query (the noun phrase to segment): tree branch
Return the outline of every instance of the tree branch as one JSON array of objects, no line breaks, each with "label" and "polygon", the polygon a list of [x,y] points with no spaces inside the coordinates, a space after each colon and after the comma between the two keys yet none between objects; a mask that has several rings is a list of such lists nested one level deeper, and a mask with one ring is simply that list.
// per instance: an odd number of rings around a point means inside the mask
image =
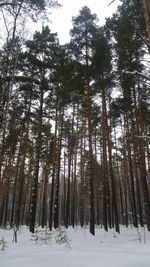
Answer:
[{"label": "tree branch", "polygon": [[40,81],[34,78],[23,76],[19,75],[21,76],[17,76],[11,77],[13,76],[7,76],[4,78],[0,77],[1,82],[2,80],[7,81],[11,81],[13,77],[13,80],[16,82],[34,82],[36,84],[40,85]]},{"label": "tree branch", "polygon": [[131,71],[133,72],[129,71],[124,71],[123,73],[127,74],[128,75],[135,75],[140,76],[150,81],[150,77],[144,74],[137,71]]},{"label": "tree branch", "polygon": [[114,0],[113,0],[107,5],[109,6],[114,2],[116,1]]},{"label": "tree branch", "polygon": [[10,6],[14,6],[18,4],[13,3],[0,3],[0,9],[1,7]]}]

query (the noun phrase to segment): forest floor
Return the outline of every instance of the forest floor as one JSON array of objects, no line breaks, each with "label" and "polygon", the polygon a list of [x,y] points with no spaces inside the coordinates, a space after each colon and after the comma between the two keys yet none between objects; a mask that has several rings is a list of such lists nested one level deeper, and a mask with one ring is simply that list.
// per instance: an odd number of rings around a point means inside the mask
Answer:
[{"label": "forest floor", "polygon": [[13,236],[13,230],[6,230],[0,229],[0,267],[150,267],[150,233],[140,228],[138,233],[137,229],[131,227],[127,228],[121,227],[121,234],[116,234],[113,229],[107,233],[102,229],[96,229],[96,236],[89,235],[88,229],[75,228],[75,229],[70,228],[66,231],[61,230],[61,234],[58,230],[54,232],[51,237],[47,232],[39,230],[37,232],[34,236],[24,227],[18,231],[18,242],[16,243],[12,242]]}]

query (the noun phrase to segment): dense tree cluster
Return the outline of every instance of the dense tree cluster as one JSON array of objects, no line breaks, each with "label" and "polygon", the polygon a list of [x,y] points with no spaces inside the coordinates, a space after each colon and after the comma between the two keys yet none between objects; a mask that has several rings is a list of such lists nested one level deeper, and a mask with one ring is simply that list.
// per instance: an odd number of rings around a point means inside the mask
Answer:
[{"label": "dense tree cluster", "polygon": [[0,50],[0,227],[27,225],[32,233],[35,229],[35,225],[46,226],[50,228],[65,224],[65,227],[79,225],[83,226],[89,224],[91,233],[95,235],[95,225],[101,225],[107,232],[109,228],[115,228],[118,233],[120,224],[127,225],[132,224],[136,227],[146,225],[150,231],[150,119],[149,66],[149,55],[145,44],[146,34],[143,10],[141,1],[124,0],[122,4],[112,18],[108,19],[103,27],[98,27],[97,18],[86,6],[81,9],[79,15],[73,18],[70,43],[61,46],[56,34],[51,32],[48,26],[43,26],[41,31],[36,31],[31,40],[23,40],[17,33],[17,20],[19,15],[24,16],[24,11],[20,13],[22,7],[28,6],[29,13],[45,9],[46,4],[53,5],[55,1],[17,1],[0,1],[0,8],[6,7],[2,12],[5,24],[8,12],[14,15],[13,25],[5,43]]}]

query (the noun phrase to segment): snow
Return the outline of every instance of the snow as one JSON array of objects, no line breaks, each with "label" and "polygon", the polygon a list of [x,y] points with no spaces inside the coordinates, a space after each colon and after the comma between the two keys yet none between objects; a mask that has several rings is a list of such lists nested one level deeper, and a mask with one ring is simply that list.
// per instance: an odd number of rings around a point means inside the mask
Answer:
[{"label": "snow", "polygon": [[[135,228],[128,228],[122,227],[120,236],[111,230],[107,233],[102,229],[96,229],[96,236],[92,236],[88,231],[88,229],[82,229],[78,227],[74,229],[71,228],[67,230],[67,235],[70,241],[71,249],[63,244],[59,245],[54,240],[45,244],[43,243],[32,241],[31,233],[25,228],[18,231],[18,243],[12,242],[13,236],[13,230],[4,230],[0,229],[0,239],[4,238],[8,246],[4,251],[0,251],[0,267],[150,267],[150,233],[146,231],[145,234],[142,229],[139,229],[139,234]],[[141,242],[139,242],[139,238],[141,238]]]}]

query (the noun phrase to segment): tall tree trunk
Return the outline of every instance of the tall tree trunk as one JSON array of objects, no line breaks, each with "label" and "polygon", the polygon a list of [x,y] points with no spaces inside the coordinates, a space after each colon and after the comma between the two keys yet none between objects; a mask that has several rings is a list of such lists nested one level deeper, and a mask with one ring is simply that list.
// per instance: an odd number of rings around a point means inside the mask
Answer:
[{"label": "tall tree trunk", "polygon": [[59,204],[60,198],[59,200],[60,192],[60,175],[61,159],[62,142],[63,125],[64,115],[64,110],[61,111],[61,108],[59,111],[59,132],[57,148],[57,156],[56,179],[56,190],[55,195],[54,212],[54,227],[55,229],[59,227]]},{"label": "tall tree trunk", "polygon": [[35,167],[33,176],[33,180],[31,194],[30,212],[30,223],[29,228],[32,233],[34,233],[35,228],[36,216],[37,201],[38,187],[39,169],[39,165],[40,161],[42,144],[42,127],[43,109],[43,104],[44,92],[42,86],[40,89],[40,107],[38,115],[38,130],[36,142],[36,146]]},{"label": "tall tree trunk", "polygon": [[142,0],[144,8],[144,13],[146,25],[148,36],[149,42],[150,44],[150,1],[148,0]]},{"label": "tall tree trunk", "polygon": [[108,200],[108,174],[107,157],[107,126],[106,109],[106,101],[105,90],[103,86],[102,87],[102,151],[103,153],[102,158],[103,176],[103,224],[106,231],[108,231],[108,205],[109,207]]},{"label": "tall tree trunk", "polygon": [[55,128],[54,139],[52,140],[53,144],[53,151],[51,152],[52,154],[52,177],[51,188],[50,205],[49,223],[49,227],[51,231],[52,230],[53,220],[53,213],[54,199],[55,183],[55,179],[57,168],[57,139],[58,123],[58,108],[59,106],[58,97],[56,103],[55,120]]},{"label": "tall tree trunk", "polygon": [[86,100],[87,108],[88,129],[88,139],[89,157],[89,171],[90,169],[89,178],[89,182],[90,186],[89,190],[90,206],[90,233],[93,235],[95,235],[95,212],[94,195],[94,179],[93,154],[92,136],[92,105],[91,100],[90,89],[89,80],[87,80],[86,88],[87,92]]}]

